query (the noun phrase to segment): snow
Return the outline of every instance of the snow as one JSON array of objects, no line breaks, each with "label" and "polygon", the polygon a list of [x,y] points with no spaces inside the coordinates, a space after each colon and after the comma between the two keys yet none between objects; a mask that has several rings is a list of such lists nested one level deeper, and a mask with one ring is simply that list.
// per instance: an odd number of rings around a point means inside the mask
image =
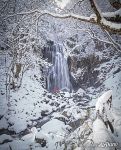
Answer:
[{"label": "snow", "polygon": [[121,27],[120,23],[114,23],[110,21],[108,21],[104,18],[102,18],[101,21],[102,24],[106,26],[116,30],[120,30],[121,28]]},{"label": "snow", "polygon": [[5,114],[7,110],[7,106],[6,93],[6,88],[5,83],[6,79],[5,74],[6,76],[5,62],[6,55],[3,53],[4,54],[0,54],[0,114],[1,116]]},{"label": "snow", "polygon": [[[120,68],[120,58],[115,59],[112,57],[109,62],[105,62],[101,64],[98,68],[95,69],[100,71],[100,73],[98,77],[99,81],[103,80],[102,81],[102,85],[98,88],[97,87],[96,91],[94,95],[94,89],[92,89],[88,88],[88,89],[92,94],[91,93],[92,100],[90,103],[91,106],[95,106],[98,99],[102,94],[105,94],[103,93],[109,90],[109,89],[112,90],[112,103],[114,107],[120,108],[121,104],[120,102],[121,96],[121,88],[120,84],[121,86],[121,82],[120,75],[121,77],[121,72],[119,72],[115,74],[114,72],[119,68]],[[106,75],[105,77],[104,71],[107,71]]]},{"label": "snow", "polygon": [[30,144],[34,142],[35,140],[35,136],[36,138],[37,131],[36,127],[34,127],[31,129],[31,133],[26,135],[21,138],[21,140],[22,140],[28,143],[29,141]]},{"label": "snow", "polygon": [[19,140],[15,140],[9,144],[12,149],[13,150],[25,150],[30,149],[30,145],[27,143],[23,141]]},{"label": "snow", "polygon": [[103,109],[103,106],[108,100],[112,95],[112,90],[110,90],[104,93],[104,94],[99,97],[96,103],[96,111],[99,110],[100,110],[101,113]]},{"label": "snow", "polygon": [[[90,16],[91,12],[87,6],[89,2],[88,0],[81,2],[81,6],[75,6],[83,9],[75,10],[81,12],[82,15],[72,13],[68,14],[58,15],[55,13],[50,13],[52,16],[65,17],[79,18],[78,22],[72,19],[66,21],[66,19],[60,21],[59,19],[55,20],[55,19],[49,20],[50,15],[43,16],[43,20],[44,30],[41,28],[45,33],[48,38],[54,40],[58,43],[58,37],[64,42],[73,35],[78,34],[78,48],[84,48],[85,52],[81,52],[81,56],[78,58],[86,57],[93,53],[101,59],[104,58],[111,59],[106,62],[100,64],[93,69],[101,72],[98,77],[99,81],[103,81],[100,87],[94,87],[80,88],[75,92],[71,93],[67,92],[63,92],[52,94],[42,87],[41,79],[43,76],[40,70],[39,64],[47,67],[53,65],[44,60],[39,58],[32,53],[29,54],[29,59],[32,61],[33,67],[30,68],[24,73],[21,88],[14,90],[10,90],[9,104],[6,100],[5,85],[5,76],[3,76],[3,72],[5,72],[4,67],[0,68],[1,77],[0,78],[3,82],[0,82],[1,93],[0,94],[0,117],[2,117],[0,120],[0,129],[4,134],[0,136],[1,142],[5,139],[12,139],[12,141],[4,144],[0,145],[1,150],[7,149],[18,150],[32,149],[37,150],[56,150],[56,149],[60,150],[64,149],[64,144],[68,146],[67,150],[74,144],[76,150],[82,150],[84,146],[89,150],[94,150],[93,144],[91,149],[91,143],[94,140],[95,143],[104,142],[108,140],[111,142],[115,141],[120,143],[121,135],[121,111],[120,113],[121,105],[121,82],[120,78],[121,76],[121,72],[115,73],[119,67],[120,58],[113,59],[115,58],[109,54],[112,52],[111,47],[105,49],[106,46],[103,46],[104,50],[100,50],[94,49],[99,40],[99,44],[108,40],[98,27],[89,25],[89,26],[85,23],[80,22],[80,20],[96,21],[96,16],[93,14]],[[107,130],[101,120],[97,119],[95,121],[95,109],[94,107],[98,99],[103,93],[110,89],[112,90],[113,103],[113,107],[114,125],[115,129],[118,134],[118,138],[111,134],[110,130]],[[31,140],[29,141],[27,137],[31,137],[32,133],[26,133],[26,131],[30,130],[34,125],[37,129],[36,137],[35,139],[35,133]],[[71,73],[75,79],[81,76],[85,68],[79,68],[75,73]],[[58,6],[63,9],[68,5],[68,1],[58,1]],[[119,24],[110,24],[104,19],[101,21],[108,26],[117,27],[115,28],[120,29]],[[55,27],[53,33],[50,27],[45,27],[44,20],[50,23],[51,21],[51,26]],[[36,138],[42,140],[43,138],[46,142],[46,144],[43,148],[40,143],[37,143]],[[0,55],[0,65],[5,67],[4,61],[4,57]],[[108,13],[103,13],[104,16],[110,16],[120,12],[115,12],[114,14]],[[67,56],[71,56],[71,49],[67,48]],[[47,14],[50,12],[47,11],[39,11],[40,13]],[[63,31],[55,31],[58,24],[60,25],[58,28]],[[82,16],[86,13],[90,17],[86,17]],[[88,102],[90,99],[94,99],[89,104]],[[77,30],[77,26],[79,26],[81,30]],[[22,138],[27,140],[23,141],[22,142]],[[13,28],[17,25],[13,24]],[[108,45],[111,43],[107,41]],[[15,133],[11,132],[9,131],[14,131]],[[115,65],[112,66],[113,62]],[[95,41],[97,42],[95,45]],[[40,56],[40,49],[39,54]]]},{"label": "snow", "polygon": [[121,75],[121,72],[118,73],[113,76],[112,76],[105,81],[104,83],[106,87],[112,89],[113,92],[112,97],[112,102],[114,107],[119,108],[121,107],[121,101],[120,103],[121,99],[121,91],[120,93],[121,89],[121,85],[120,87],[121,83],[121,77],[120,79]]},{"label": "snow", "polygon": [[96,14],[91,14],[90,17],[92,19],[96,19]]},{"label": "snow", "polygon": [[46,134],[54,133],[55,134],[58,136],[63,136],[65,132],[64,131],[66,128],[65,124],[63,122],[56,119],[53,119],[49,121],[49,122],[42,126],[41,130]]},{"label": "snow", "polygon": [[64,92],[64,96],[66,97],[70,97],[70,93],[68,92]]},{"label": "snow", "polygon": [[77,94],[82,95],[80,96],[84,96],[85,91],[81,88],[80,87],[76,93]]},{"label": "snow", "polygon": [[[64,126],[66,125],[62,122],[56,119],[53,119],[51,120],[42,126],[42,127],[36,136],[36,138],[43,138],[47,140],[47,147],[49,148],[42,148],[45,149],[49,149],[47,150],[54,149],[52,150],[56,149],[56,147],[55,143],[62,141],[62,138],[63,140],[65,133],[66,135],[67,127],[69,126]],[[61,150],[61,148],[59,149]]]},{"label": "snow", "polygon": [[77,120],[81,118],[82,119],[84,119],[87,115],[87,111],[83,110],[82,110],[77,106],[73,106],[73,105],[69,108],[65,109],[66,112],[67,110],[67,115],[69,116],[73,116],[73,118],[71,119]]},{"label": "snow", "polygon": [[[121,105],[120,100],[121,96],[120,92],[121,90],[119,84],[120,86],[120,78],[121,74],[120,72],[114,75],[115,76],[110,76],[104,83],[105,87],[108,89],[112,89],[109,93],[108,97],[106,97],[107,98],[112,94],[112,103],[113,103],[112,107],[112,111],[107,113],[109,113],[109,115],[112,115],[111,118],[113,117],[114,121],[113,125],[114,127],[114,136],[109,129],[108,131],[104,124],[100,119],[96,119],[93,125],[93,139],[96,144],[94,145],[99,145],[97,149],[101,149],[101,147],[106,146],[106,142],[108,141],[107,146],[109,143],[113,143],[115,144],[119,147],[120,147],[121,133],[121,118],[120,120],[121,110],[120,112]],[[102,108],[102,103],[99,97],[99,101],[97,101],[96,105],[97,109],[99,106],[99,109]],[[110,146],[106,147],[106,150],[108,150],[115,149]],[[104,97],[106,96],[107,92],[106,92],[100,97]],[[108,99],[104,99],[106,100]],[[118,138],[117,136],[118,134]],[[117,87],[119,88],[116,88]]]},{"label": "snow", "polygon": [[121,16],[121,9],[118,10],[114,12],[108,12],[102,13],[103,17],[116,17],[117,15]]},{"label": "snow", "polygon": [[68,118],[58,112],[54,112],[56,113],[53,113],[52,117],[53,115],[53,118],[61,118],[68,119]]},{"label": "snow", "polygon": [[0,137],[0,144],[1,144],[6,140],[12,141],[13,139],[10,135],[2,134]]},{"label": "snow", "polygon": [[8,124],[7,120],[3,117],[4,118],[0,119],[0,129],[7,129],[8,128]]},{"label": "snow", "polygon": [[0,149],[3,150],[9,150],[10,148],[8,142],[6,145],[6,143],[2,145],[0,145]]},{"label": "snow", "polygon": [[113,137],[104,124],[100,119],[96,119],[93,124],[93,136],[94,146],[96,146],[96,150],[100,150],[105,148],[105,150],[114,150],[114,147],[110,146],[105,146],[106,144],[106,142],[112,143],[116,143],[114,138]]},{"label": "snow", "polygon": [[[21,88],[20,88],[19,92],[17,91],[12,91],[11,94],[11,104],[10,111],[11,109],[11,114],[7,114],[6,118],[8,119],[8,123],[9,122],[13,125],[8,128],[11,130],[17,131],[15,132],[18,133],[26,129],[28,124],[31,125],[31,120],[38,119],[36,118],[41,118],[41,113],[42,111],[46,111],[47,114],[49,114],[52,112],[52,108],[49,104],[43,103],[41,103],[44,97],[42,97],[42,93],[44,93],[44,89],[42,88],[38,82],[33,76],[33,71],[31,72],[29,71],[25,76],[23,79],[23,83]],[[28,76],[29,78],[29,83],[28,80]]]},{"label": "snow", "polygon": [[[14,132],[19,133],[27,128],[27,124],[26,120],[20,118],[20,119],[16,116],[12,116],[10,119],[12,120],[9,120],[9,123],[12,123],[13,125],[9,127],[9,130],[16,131]],[[12,119],[12,117],[13,117],[13,118]]]},{"label": "snow", "polygon": [[58,7],[61,7],[59,8],[64,9],[65,6],[66,8],[66,5],[71,1],[69,0],[65,0],[67,1],[63,0],[59,1],[61,0],[55,0],[56,4],[57,2]]},{"label": "snow", "polygon": [[[80,139],[79,139],[84,131],[86,137],[87,132],[91,133],[87,139],[91,139],[87,142],[83,143],[85,146],[90,147],[91,143],[89,142],[94,138],[94,143],[105,142],[107,138],[112,142],[114,137],[105,127],[100,120],[94,122],[94,127],[92,128],[92,124],[95,117],[95,109],[90,109],[89,111],[86,109],[82,109],[81,105],[78,106],[76,102],[78,96],[80,96],[79,102],[84,104],[84,99],[89,100],[84,97],[88,92],[88,96],[94,98],[93,105],[91,101],[90,106],[95,106],[98,97],[106,91],[110,89],[112,90],[113,101],[113,106],[121,108],[121,104],[120,102],[121,96],[120,91],[121,91],[120,87],[121,83],[120,79],[121,73],[119,72],[115,74],[112,74],[118,69],[118,66],[111,69],[109,75],[103,83],[103,87],[106,89],[101,92],[97,88],[96,94],[94,93],[95,87],[90,87],[86,90],[81,88],[76,92],[71,93],[67,92],[61,92],[56,94],[52,94],[46,91],[41,85],[38,79],[41,78],[41,74],[39,70],[38,64],[36,67],[29,70],[24,74],[23,79],[22,85],[18,91],[11,90],[10,97],[10,105],[8,111],[5,115],[0,121],[0,129],[5,128],[14,131],[18,134],[22,132],[26,129],[36,126],[38,131],[35,137],[39,139],[44,139],[46,142],[46,146],[42,147],[39,143],[36,143],[36,140],[31,140],[35,142],[27,142],[28,140],[23,141],[18,138],[11,138],[14,141],[0,145],[0,149],[9,149],[9,145],[14,150],[22,150],[31,148],[37,150],[41,149],[46,150],[55,149],[62,150],[64,147],[64,145],[59,146],[59,142],[60,143],[64,141],[68,143],[70,141],[75,143],[76,149],[79,144],[78,149],[82,149],[83,145],[79,143]],[[116,141],[120,142],[121,134],[120,130],[121,128],[121,121],[119,113],[119,109],[117,112],[113,107],[113,115],[115,119],[114,123],[116,132],[118,132],[119,137],[116,138]],[[67,125],[71,122],[75,122],[75,121],[79,120],[79,128],[69,134],[73,126]],[[81,124],[80,118],[82,120],[86,120],[88,113],[90,114],[90,119],[87,126],[85,121],[83,126]],[[104,67],[109,65],[105,63],[98,67],[99,71]],[[41,120],[46,120],[41,126]],[[95,130],[93,134],[91,130],[91,129]],[[117,64],[113,58],[111,64],[113,61]],[[101,137],[104,133],[106,136]],[[74,101],[75,94],[77,96]],[[24,137],[29,136],[25,134]]]}]

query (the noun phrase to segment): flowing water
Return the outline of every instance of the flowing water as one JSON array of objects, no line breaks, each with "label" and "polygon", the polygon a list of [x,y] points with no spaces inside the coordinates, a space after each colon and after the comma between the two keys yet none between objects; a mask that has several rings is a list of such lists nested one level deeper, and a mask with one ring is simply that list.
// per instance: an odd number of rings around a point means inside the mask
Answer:
[{"label": "flowing water", "polygon": [[70,92],[72,88],[70,81],[69,72],[67,61],[68,60],[64,57],[63,50],[62,46],[58,45],[54,46],[52,46],[46,49],[46,50],[48,49],[49,56],[49,60],[50,58],[53,65],[49,68],[47,76],[47,89],[52,92],[57,92],[61,90],[62,91],[68,91]]}]

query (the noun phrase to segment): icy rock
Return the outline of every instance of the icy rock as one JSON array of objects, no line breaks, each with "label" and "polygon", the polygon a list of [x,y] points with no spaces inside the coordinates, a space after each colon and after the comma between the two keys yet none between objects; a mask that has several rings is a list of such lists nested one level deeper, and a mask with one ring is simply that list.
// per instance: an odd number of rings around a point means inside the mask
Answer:
[{"label": "icy rock", "polygon": [[0,150],[9,150],[10,148],[9,144],[7,143],[0,145]]},{"label": "icy rock", "polygon": [[54,133],[55,135],[59,136],[63,136],[65,133],[65,131],[67,127],[64,123],[65,122],[60,121],[56,119],[53,119],[51,120],[45,124],[41,127],[41,131],[42,131],[46,134]]},{"label": "icy rock", "polygon": [[110,97],[112,96],[112,90],[108,90],[110,91],[105,92],[103,95],[98,98],[98,101],[103,103],[107,102]]},{"label": "icy rock", "polygon": [[8,128],[8,124],[6,119],[3,117],[0,121],[0,129],[7,129]]},{"label": "icy rock", "polygon": [[[115,141],[108,130],[105,125],[102,121],[103,120],[97,119],[96,119],[93,124],[93,139],[94,143],[99,145],[99,144],[108,142],[111,143],[115,143]],[[106,150],[113,150],[116,148],[112,147],[108,146],[110,147],[105,147],[105,149]],[[104,148],[104,147],[97,147],[97,149],[95,150],[103,150]]]},{"label": "icy rock", "polygon": [[65,95],[63,96],[68,98],[69,96],[70,98],[70,93],[68,92],[64,92]]},{"label": "icy rock", "polygon": [[44,110],[46,111],[42,110],[41,113],[42,118],[43,116],[47,116],[48,114],[48,110]]},{"label": "icy rock", "polygon": [[75,93],[81,96],[84,96],[85,91],[83,89],[79,88],[77,92]]},{"label": "icy rock", "polygon": [[[29,144],[24,141],[19,140],[15,140],[9,144],[12,150],[29,150],[30,149]],[[7,150],[9,150],[8,148]]]},{"label": "icy rock", "polygon": [[31,133],[26,135],[21,138],[21,140],[26,141],[27,143],[30,142],[28,143],[33,143],[35,141],[35,137],[37,133],[37,131],[36,127],[34,127],[31,129]]},{"label": "icy rock", "polygon": [[110,90],[106,92],[101,96],[99,97],[97,102],[96,105],[96,110],[98,110],[102,111],[103,105],[104,102],[105,104],[112,95],[112,90]]},{"label": "icy rock", "polygon": [[16,133],[20,133],[20,132],[25,130],[27,127],[27,122],[23,120],[15,120],[13,125],[10,127],[9,126],[9,130],[15,131]]},{"label": "icy rock", "polygon": [[68,120],[69,119],[65,116],[58,113],[54,113],[53,116],[54,119],[57,119],[65,123],[66,125],[66,123]]},{"label": "icy rock", "polygon": [[[45,140],[44,143],[44,145],[46,140],[47,145],[46,143],[46,147],[48,147],[48,150],[50,150],[57,149],[56,144],[61,141],[62,141],[62,140],[64,137],[66,133],[67,131],[68,133],[68,129],[66,129],[70,126],[64,124],[63,122],[56,119],[53,119],[49,121],[41,127],[40,131],[37,133],[36,138],[40,139],[44,139]],[[61,148],[62,150],[62,147]]]},{"label": "icy rock", "polygon": [[7,142],[11,142],[13,140],[11,136],[6,134],[2,134],[0,137],[0,144],[6,143]]},{"label": "icy rock", "polygon": [[47,140],[47,137],[44,132],[40,131],[38,131],[36,135],[36,139],[43,139]]},{"label": "icy rock", "polygon": [[40,147],[45,147],[47,143],[45,139],[43,138],[35,138],[36,143],[38,143],[42,146]]}]

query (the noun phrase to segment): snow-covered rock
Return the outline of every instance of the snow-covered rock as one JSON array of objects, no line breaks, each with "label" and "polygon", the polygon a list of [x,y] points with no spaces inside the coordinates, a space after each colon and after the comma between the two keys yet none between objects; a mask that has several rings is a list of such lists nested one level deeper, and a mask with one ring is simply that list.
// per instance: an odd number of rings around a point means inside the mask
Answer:
[{"label": "snow-covered rock", "polygon": [[[53,119],[51,120],[45,124],[41,127],[40,131],[38,131],[36,138],[42,138],[47,141],[47,144],[48,150],[52,149],[56,149],[56,145],[57,147],[56,143],[60,142],[64,139],[66,132],[67,134],[68,128],[69,126],[64,124],[62,121],[55,119]],[[63,148],[61,147],[59,150],[60,150]]]},{"label": "snow-covered rock", "polygon": [[16,116],[12,118],[12,115],[11,118],[10,123],[12,123],[12,126],[9,126],[8,129],[12,131],[15,131],[16,133],[20,133],[20,132],[25,130],[27,128],[27,124],[26,120],[18,118],[16,118]]},{"label": "snow-covered rock", "polygon": [[21,138],[21,140],[25,141],[26,142],[31,144],[32,143],[35,141],[35,136],[36,138],[37,131],[36,127],[32,127],[31,129],[31,133],[26,135]]},{"label": "snow-covered rock", "polygon": [[10,142],[14,139],[9,135],[5,134],[1,134],[3,135],[0,135],[0,144],[4,143],[6,140],[6,142]]},{"label": "snow-covered rock", "polygon": [[116,146],[110,146],[110,142],[112,144],[114,143],[115,145],[116,142],[112,135],[108,130],[102,120],[98,119],[96,119],[93,124],[93,135],[94,147],[96,147],[96,150],[104,150],[102,149],[109,150],[114,150]]},{"label": "snow-covered rock", "polygon": [[8,128],[8,124],[7,120],[3,117],[0,121],[0,129],[7,129]]},{"label": "snow-covered rock", "polygon": [[96,112],[98,109],[101,113],[102,112],[104,105],[112,95],[112,90],[110,90],[106,92],[101,96],[99,97],[96,103]]},{"label": "snow-covered rock", "polygon": [[105,92],[103,95],[99,97],[97,103],[99,102],[100,103],[106,103],[108,100],[112,95],[112,90],[108,90],[110,91]]}]

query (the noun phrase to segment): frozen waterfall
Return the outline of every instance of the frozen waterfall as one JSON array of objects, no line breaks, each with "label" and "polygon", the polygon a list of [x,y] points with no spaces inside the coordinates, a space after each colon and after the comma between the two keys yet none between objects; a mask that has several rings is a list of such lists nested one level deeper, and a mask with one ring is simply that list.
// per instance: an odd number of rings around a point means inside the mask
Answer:
[{"label": "frozen waterfall", "polygon": [[[64,91],[68,91],[70,92],[72,88],[69,77],[69,71],[66,58],[64,58],[64,56],[62,46],[58,45],[57,46],[53,46],[53,49],[51,46],[51,56],[52,60],[51,61],[53,65],[49,68],[47,76],[47,89],[51,92],[57,92],[61,90]],[[47,49],[50,50],[50,48]]]}]

